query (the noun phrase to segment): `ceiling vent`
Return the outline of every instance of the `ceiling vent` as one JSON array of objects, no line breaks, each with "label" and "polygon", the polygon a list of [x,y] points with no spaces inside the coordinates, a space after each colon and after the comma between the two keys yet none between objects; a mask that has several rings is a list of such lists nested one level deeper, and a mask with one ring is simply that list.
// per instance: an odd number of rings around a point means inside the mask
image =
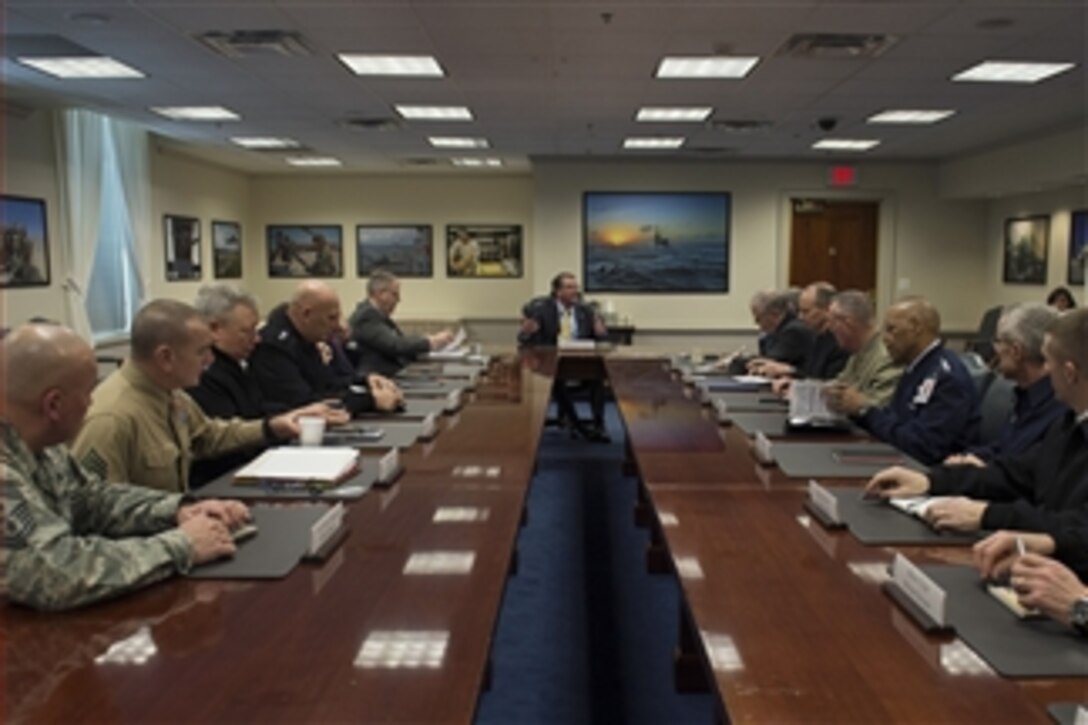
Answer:
[{"label": "ceiling vent", "polygon": [[369,132],[377,131],[381,132],[396,131],[400,130],[401,126],[400,121],[395,118],[389,117],[353,117],[344,119],[339,122],[340,126],[347,129],[356,131]]},{"label": "ceiling vent", "polygon": [[229,58],[242,58],[260,56],[277,55],[289,57],[302,57],[311,55],[310,51],[304,43],[300,34],[292,31],[272,30],[239,30],[230,32],[212,31],[196,36],[197,40],[216,53]]},{"label": "ceiling vent", "polygon": [[803,33],[792,36],[776,53],[777,56],[824,59],[868,59],[878,57],[898,41],[898,36],[879,34],[841,34]]},{"label": "ceiling vent", "polygon": [[773,126],[772,121],[758,120],[734,119],[723,119],[719,120],[712,120],[709,124],[711,129],[730,133],[745,134],[755,133],[767,130]]}]

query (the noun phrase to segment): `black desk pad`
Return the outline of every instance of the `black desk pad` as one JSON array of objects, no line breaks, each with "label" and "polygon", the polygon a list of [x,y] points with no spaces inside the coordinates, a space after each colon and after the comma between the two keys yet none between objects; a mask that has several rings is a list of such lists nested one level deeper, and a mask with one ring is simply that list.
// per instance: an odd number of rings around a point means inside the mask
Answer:
[{"label": "black desk pad", "polygon": [[841,522],[861,543],[868,545],[933,545],[966,546],[971,545],[981,537],[981,533],[967,533],[940,531],[936,530],[920,519],[900,511],[883,501],[864,499],[860,488],[840,487],[827,487],[828,491],[838,499],[838,511]]},{"label": "black desk pad", "polygon": [[923,471],[927,469],[921,464],[889,445],[883,443],[847,442],[812,443],[776,442],[772,444],[772,454],[779,467],[787,476],[809,478],[867,478],[890,466],[899,465]]},{"label": "black desk pad", "polygon": [[256,505],[251,508],[253,519],[258,528],[258,534],[240,544],[234,556],[193,568],[187,576],[198,579],[273,579],[285,577],[299,562],[309,546],[311,526],[330,509],[327,505],[271,506]]},{"label": "black desk pad", "polygon": [[1020,620],[986,591],[974,567],[949,565],[922,565],[921,569],[947,592],[946,607],[946,621],[972,649],[1000,674],[1011,677],[1084,677],[1088,671],[1088,641],[1060,623],[1049,619]]}]

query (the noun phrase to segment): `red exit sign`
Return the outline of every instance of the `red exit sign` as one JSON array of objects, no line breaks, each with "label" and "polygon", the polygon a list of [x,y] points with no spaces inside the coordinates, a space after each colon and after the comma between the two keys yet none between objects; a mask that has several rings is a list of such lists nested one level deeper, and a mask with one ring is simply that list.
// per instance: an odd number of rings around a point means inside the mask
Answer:
[{"label": "red exit sign", "polygon": [[852,187],[857,185],[859,180],[858,167],[845,165],[830,166],[828,178],[830,187]]}]

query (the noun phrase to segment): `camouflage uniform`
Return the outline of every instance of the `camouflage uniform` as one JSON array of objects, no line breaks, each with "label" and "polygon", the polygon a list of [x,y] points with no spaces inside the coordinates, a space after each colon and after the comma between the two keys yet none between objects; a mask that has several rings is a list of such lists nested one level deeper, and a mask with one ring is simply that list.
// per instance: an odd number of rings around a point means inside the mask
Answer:
[{"label": "camouflage uniform", "polygon": [[223,420],[208,417],[191,397],[181,390],[167,391],[153,382],[136,366],[129,361],[94,390],[92,407],[73,447],[73,453],[84,467],[109,481],[126,482],[174,493],[183,493],[189,490],[190,467],[193,459],[213,458],[238,449],[267,442],[266,429],[263,421]]},{"label": "camouflage uniform", "polygon": [[854,386],[865,398],[865,405],[871,407],[881,407],[887,405],[891,399],[903,373],[903,366],[895,364],[889,356],[880,334],[875,334],[863,347],[848,358],[845,366],[833,382]]},{"label": "camouflage uniform", "polygon": [[33,454],[10,425],[0,422],[0,475],[5,531],[2,553],[3,586],[9,600],[41,609],[56,610],[88,604],[163,579],[177,572],[187,572],[193,566],[194,552],[188,536],[178,528],[176,519],[181,497],[132,486],[109,484],[82,468],[62,444],[47,448],[38,455]]}]

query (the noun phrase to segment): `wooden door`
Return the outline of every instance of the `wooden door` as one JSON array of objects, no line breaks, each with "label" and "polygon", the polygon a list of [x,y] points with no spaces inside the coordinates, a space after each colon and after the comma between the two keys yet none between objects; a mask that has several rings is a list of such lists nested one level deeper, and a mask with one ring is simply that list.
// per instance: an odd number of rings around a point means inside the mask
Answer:
[{"label": "wooden door", "polygon": [[815,281],[826,280],[841,290],[852,288],[875,293],[877,269],[877,230],[879,203],[812,199],[792,199],[792,216],[789,285],[802,287]]}]

